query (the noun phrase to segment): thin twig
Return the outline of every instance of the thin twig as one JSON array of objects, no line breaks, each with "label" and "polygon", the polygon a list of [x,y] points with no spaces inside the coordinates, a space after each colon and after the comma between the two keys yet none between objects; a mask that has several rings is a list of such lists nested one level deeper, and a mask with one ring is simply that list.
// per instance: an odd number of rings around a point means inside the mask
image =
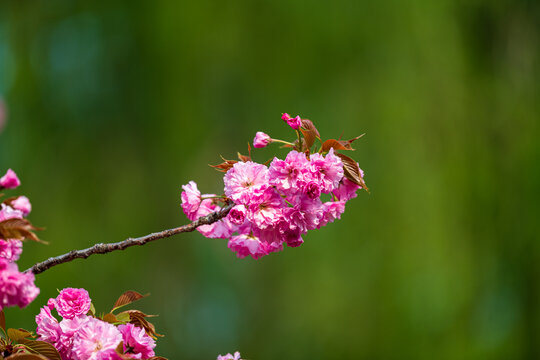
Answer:
[{"label": "thin twig", "polygon": [[89,248],[80,250],[74,250],[62,255],[56,257],[52,257],[42,262],[35,264],[24,272],[31,272],[37,275],[54,266],[71,261],[77,258],[81,258],[85,259],[94,254],[103,254],[118,250],[123,250],[129,247],[137,245],[143,245],[149,242],[160,239],[167,238],[180,233],[191,232],[201,225],[212,224],[225,217],[233,206],[235,204],[230,204],[220,210],[200,218],[193,222],[179,227],[158,232],[136,238],[129,238],[123,241],[114,243],[98,243]]}]

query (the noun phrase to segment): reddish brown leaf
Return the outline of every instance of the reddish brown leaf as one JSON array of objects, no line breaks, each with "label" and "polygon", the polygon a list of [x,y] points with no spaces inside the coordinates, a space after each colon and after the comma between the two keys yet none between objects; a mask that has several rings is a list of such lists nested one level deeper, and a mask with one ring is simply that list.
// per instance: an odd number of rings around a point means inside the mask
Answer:
[{"label": "reddish brown leaf", "polygon": [[[19,353],[11,355],[5,359],[9,360],[48,360],[48,358],[44,356],[38,354],[24,353]],[[62,358],[57,358],[60,359]]]},{"label": "reddish brown leaf", "polygon": [[234,166],[234,164],[238,162],[239,161],[233,160],[228,160],[222,157],[221,157],[224,161],[223,163],[216,165],[208,165],[210,166],[221,172],[227,172],[228,170]]},{"label": "reddish brown leaf", "polygon": [[240,161],[242,162],[246,162],[251,160],[252,159],[248,156],[243,155],[239,152],[237,152],[237,155]]},{"label": "reddish brown leaf", "polygon": [[332,148],[335,150],[353,150],[349,143],[343,144],[341,141],[333,139],[328,139],[330,140],[326,140],[322,145],[321,148],[323,152],[327,152]]},{"label": "reddish brown leaf", "polygon": [[308,149],[312,147],[316,139],[320,139],[320,135],[318,131],[314,125],[311,121],[312,120],[304,119],[302,121],[302,126],[300,129],[304,137],[306,149]]},{"label": "reddish brown leaf", "polygon": [[5,314],[2,309],[2,311],[0,311],[0,327],[5,331],[6,329]]},{"label": "reddish brown leaf", "polygon": [[6,205],[11,206],[13,201],[14,201],[19,197],[17,196],[12,196],[14,197],[10,197],[4,200],[3,203]]},{"label": "reddish brown leaf", "polygon": [[153,317],[153,315],[148,315],[143,313],[143,312],[136,310],[127,310],[129,311],[125,311],[130,315],[130,323],[134,324],[136,326],[144,328],[147,334],[150,336],[155,338],[157,336],[161,337],[162,335],[156,333],[154,325],[146,320],[145,318],[148,317]]},{"label": "reddish brown leaf", "polygon": [[356,161],[345,155],[338,153],[337,152],[336,156],[340,157],[343,163],[344,172],[344,176],[348,179],[362,188],[368,191],[368,189],[361,175],[360,170]]},{"label": "reddish brown leaf", "polygon": [[47,243],[40,240],[33,231],[44,230],[41,228],[37,228],[32,225],[27,219],[18,219],[14,218],[0,222],[0,237],[6,239],[29,239],[40,242]]},{"label": "reddish brown leaf", "polygon": [[60,355],[54,346],[49,343],[43,341],[35,340],[23,339],[19,341],[19,342],[27,347],[31,351],[42,355],[51,360],[62,360]]},{"label": "reddish brown leaf", "polygon": [[113,307],[113,310],[136,301],[149,295],[143,295],[137,292],[133,291],[127,291],[124,293],[118,298]]}]

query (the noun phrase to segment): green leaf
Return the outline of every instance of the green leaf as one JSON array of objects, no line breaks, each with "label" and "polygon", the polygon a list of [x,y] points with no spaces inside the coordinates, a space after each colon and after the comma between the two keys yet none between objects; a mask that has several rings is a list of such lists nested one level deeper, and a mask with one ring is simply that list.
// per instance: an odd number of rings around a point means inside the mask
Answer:
[{"label": "green leaf", "polygon": [[9,338],[10,339],[14,341],[20,341],[20,340],[30,336],[32,335],[31,333],[23,329],[17,329],[9,328],[11,329],[7,329],[7,335]]},{"label": "green leaf", "polygon": [[88,314],[91,314],[89,315],[94,316],[96,312],[95,308],[93,303],[91,303],[90,308]]},{"label": "green leaf", "polygon": [[123,313],[119,313],[116,317],[118,321],[118,322],[125,323],[129,322],[130,320],[130,316],[128,312],[121,312]]},{"label": "green leaf", "polygon": [[51,360],[62,360],[60,355],[56,349],[52,344],[43,341],[35,340],[23,339],[19,342],[24,345],[31,351],[42,355]]}]

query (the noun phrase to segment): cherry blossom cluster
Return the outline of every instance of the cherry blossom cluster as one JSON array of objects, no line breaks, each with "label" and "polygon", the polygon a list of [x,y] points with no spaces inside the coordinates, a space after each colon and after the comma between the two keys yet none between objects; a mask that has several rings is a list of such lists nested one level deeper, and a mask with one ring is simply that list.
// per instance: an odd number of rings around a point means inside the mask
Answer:
[{"label": "cherry blossom cluster", "polygon": [[[32,236],[28,229],[34,229],[24,218],[31,212],[31,205],[27,196],[18,196],[9,198],[0,203],[0,310],[6,307],[14,306],[25,307],[34,300],[39,293],[39,289],[34,284],[34,275],[31,273],[24,273],[20,272],[16,263],[22,252],[22,240],[28,235]],[[10,169],[0,179],[0,190],[11,189],[16,188],[21,184],[15,172]]]},{"label": "cherry blossom cluster", "polygon": [[[56,298],[51,298],[36,317],[38,340],[52,344],[63,360],[111,360],[134,359],[164,359],[155,356],[154,349],[156,345],[155,341],[145,328],[119,319],[106,316],[102,319],[95,316],[88,292],[84,289],[67,288],[62,290]],[[63,320],[58,321],[51,313],[54,308]]]},{"label": "cherry blossom cluster", "polygon": [[234,205],[225,218],[215,223],[198,227],[199,232],[209,238],[228,238],[228,246],[240,258],[250,256],[256,259],[274,252],[283,250],[284,244],[290,247],[296,247],[304,243],[303,236],[310,230],[318,229],[340,218],[344,211],[346,202],[357,196],[356,191],[364,187],[363,174],[356,162],[344,155],[337,154],[337,150],[352,150],[350,143],[356,139],[345,141],[331,139],[321,143],[319,151],[310,150],[320,135],[311,121],[283,114],[282,118],[297,134],[298,138],[293,142],[274,139],[262,132],[257,132],[253,142],[255,148],[264,147],[273,142],[285,144],[290,150],[284,159],[275,157],[266,165],[252,161],[251,156],[239,155],[240,161],[225,160],[225,163],[215,166],[224,172],[224,195],[207,194],[201,195],[196,183],[192,181],[183,186],[181,197],[183,210],[189,219],[193,220],[221,209],[222,205],[231,203]]}]

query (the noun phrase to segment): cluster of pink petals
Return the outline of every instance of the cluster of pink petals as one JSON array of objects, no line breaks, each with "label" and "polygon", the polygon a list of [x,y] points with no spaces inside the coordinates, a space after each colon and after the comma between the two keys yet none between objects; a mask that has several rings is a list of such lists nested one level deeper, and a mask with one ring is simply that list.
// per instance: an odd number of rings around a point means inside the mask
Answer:
[{"label": "cluster of pink petals", "polygon": [[[36,317],[38,340],[50,343],[57,349],[63,360],[105,360],[138,359],[147,359],[154,356],[155,341],[142,329],[131,324],[115,326],[99,319],[87,315],[91,305],[91,300],[86,289],[65,288],[55,299],[49,299],[47,306],[42,307],[40,312]],[[124,342],[124,353],[121,357],[116,350],[120,342]],[[55,309],[63,319],[59,322],[51,313],[51,309]]]},{"label": "cluster of pink petals", "polygon": [[0,189],[12,189],[17,187],[21,184],[16,174],[13,170],[9,169],[8,169],[5,175],[0,178]]},{"label": "cluster of pink petals", "polygon": [[218,356],[216,360],[241,360],[240,356],[241,356],[239,352],[235,352],[234,355],[232,355],[229,353],[225,355],[218,355]]},{"label": "cluster of pink petals", "polygon": [[35,299],[39,293],[39,289],[34,284],[34,274],[30,272],[28,273],[23,273],[19,272],[17,264],[9,261],[3,258],[0,258],[0,311],[6,307],[14,306],[25,307]]},{"label": "cluster of pink petals", "polygon": [[[309,230],[317,229],[340,218],[345,209],[345,203],[356,196],[356,192],[360,187],[344,177],[343,163],[331,148],[326,155],[316,153],[309,156],[295,150],[290,151],[284,160],[276,158],[268,166],[250,161],[235,163],[224,176],[224,194],[235,203],[227,217],[213,224],[200,227],[199,231],[209,238],[229,238],[228,246],[240,259],[249,256],[255,259],[283,249],[284,244],[290,247],[297,247],[303,243],[302,235]],[[182,208],[191,221],[221,208],[210,199],[202,200],[196,184],[192,181],[183,187],[182,197]],[[325,194],[331,201],[323,202],[320,197]]]},{"label": "cluster of pink petals", "polygon": [[[34,284],[34,275],[31,273],[23,273],[19,272],[16,262],[19,258],[22,252],[22,241],[18,239],[6,239],[0,238],[0,310],[6,307],[16,306],[25,307],[36,298],[39,293],[39,289]],[[0,203],[0,223],[12,219],[22,219],[30,213],[31,209],[31,204],[27,197],[23,196],[19,196],[6,203]],[[0,189],[13,189],[19,186],[20,182],[16,174],[13,170],[9,169],[4,176],[0,177]]]}]

